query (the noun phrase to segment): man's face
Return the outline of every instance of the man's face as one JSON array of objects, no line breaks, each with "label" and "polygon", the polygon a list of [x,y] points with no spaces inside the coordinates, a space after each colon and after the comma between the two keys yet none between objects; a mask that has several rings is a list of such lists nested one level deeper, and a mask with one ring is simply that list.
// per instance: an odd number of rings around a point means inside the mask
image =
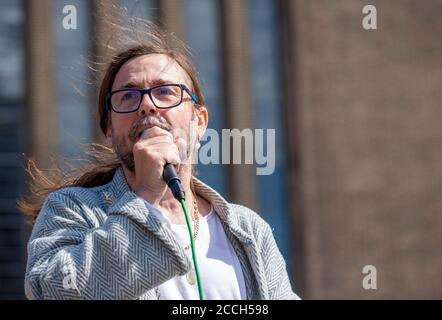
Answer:
[{"label": "man's face", "polygon": [[[183,91],[183,101],[179,106],[169,109],[157,109],[147,94],[143,98],[139,110],[124,114],[111,112],[111,124],[107,134],[108,139],[111,139],[113,148],[125,167],[134,173],[135,169],[132,150],[134,145],[138,140],[140,131],[147,126],[150,120],[164,129],[171,131],[180,147],[182,162],[186,161],[193,150],[196,140],[201,138],[207,125],[207,112],[204,107],[197,113],[190,96]],[[124,88],[135,88],[142,89],[165,83],[174,84],[184,84],[192,91],[191,81],[186,72],[180,67],[178,63],[166,55],[160,54],[150,54],[131,59],[124,64],[117,73],[112,87],[112,91]]]}]

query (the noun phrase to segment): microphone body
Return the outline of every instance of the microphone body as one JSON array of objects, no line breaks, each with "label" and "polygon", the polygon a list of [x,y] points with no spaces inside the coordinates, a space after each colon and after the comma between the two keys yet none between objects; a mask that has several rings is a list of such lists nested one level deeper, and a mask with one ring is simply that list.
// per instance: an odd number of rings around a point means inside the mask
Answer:
[{"label": "microphone body", "polygon": [[185,193],[180,180],[174,166],[169,163],[164,166],[163,177],[164,181],[166,182],[172,193],[175,199],[179,201],[182,199],[185,199]]}]

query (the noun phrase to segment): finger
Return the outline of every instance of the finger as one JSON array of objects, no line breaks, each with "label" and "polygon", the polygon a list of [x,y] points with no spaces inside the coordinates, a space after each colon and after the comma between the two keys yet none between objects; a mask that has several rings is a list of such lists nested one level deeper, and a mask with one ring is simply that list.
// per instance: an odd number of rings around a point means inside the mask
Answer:
[{"label": "finger", "polygon": [[179,156],[177,152],[173,151],[169,151],[168,153],[164,154],[164,165],[171,163],[170,164],[174,165],[178,173],[180,167],[180,163],[181,161]]},{"label": "finger", "polygon": [[171,150],[175,152],[179,155],[180,151],[177,145],[170,140],[170,138],[163,136],[159,136],[151,138],[141,141],[137,142],[134,146],[134,151],[139,152],[153,153],[153,152],[161,154],[168,150]]},{"label": "finger", "polygon": [[168,131],[162,128],[155,126],[144,130],[143,130],[142,134],[141,132],[140,140],[142,140],[153,137],[158,136],[166,136],[170,137],[173,142],[173,138],[172,134]]},{"label": "finger", "polygon": [[[136,144],[134,147],[134,154],[147,154],[149,158],[156,159],[162,164],[171,163],[172,160],[174,165],[180,162],[180,159],[178,147],[173,143],[167,142],[169,141],[164,141],[164,137],[155,137],[151,140],[155,141],[144,141],[148,144]],[[162,138],[160,140],[156,138]]]},{"label": "finger", "polygon": [[187,159],[187,144],[186,140],[180,137],[176,137],[174,142],[178,149],[179,155],[182,163],[186,161]]}]

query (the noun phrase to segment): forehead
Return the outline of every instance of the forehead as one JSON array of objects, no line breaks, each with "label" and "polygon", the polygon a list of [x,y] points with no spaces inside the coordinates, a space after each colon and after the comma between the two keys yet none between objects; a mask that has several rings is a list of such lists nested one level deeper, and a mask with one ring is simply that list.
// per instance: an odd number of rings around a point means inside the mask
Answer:
[{"label": "forehead", "polygon": [[190,78],[187,73],[175,60],[164,54],[150,54],[133,58],[124,63],[119,70],[116,75],[112,88],[114,90],[121,88],[130,83],[145,88],[152,86],[156,84],[165,82],[170,83],[181,83],[190,86]]}]

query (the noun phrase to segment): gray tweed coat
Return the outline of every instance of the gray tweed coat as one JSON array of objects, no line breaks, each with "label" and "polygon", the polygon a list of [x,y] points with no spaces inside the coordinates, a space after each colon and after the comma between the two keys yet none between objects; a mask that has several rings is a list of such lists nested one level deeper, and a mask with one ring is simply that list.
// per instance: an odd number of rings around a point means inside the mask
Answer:
[{"label": "gray tweed coat", "polygon": [[[142,199],[130,191],[121,166],[116,172],[112,181],[105,185],[93,188],[70,187],[59,190],[48,196],[38,217],[28,244],[28,256],[25,280],[25,294],[30,299],[158,299],[158,285],[178,275],[185,275],[190,269],[192,264],[185,252],[170,230],[162,226],[160,220],[146,208]],[[227,235],[236,251],[243,271],[248,299],[298,299],[292,290],[286,270],[285,262],[276,244],[270,227],[260,216],[246,207],[226,202],[218,193],[194,177],[195,192],[208,200],[220,217]]]}]

